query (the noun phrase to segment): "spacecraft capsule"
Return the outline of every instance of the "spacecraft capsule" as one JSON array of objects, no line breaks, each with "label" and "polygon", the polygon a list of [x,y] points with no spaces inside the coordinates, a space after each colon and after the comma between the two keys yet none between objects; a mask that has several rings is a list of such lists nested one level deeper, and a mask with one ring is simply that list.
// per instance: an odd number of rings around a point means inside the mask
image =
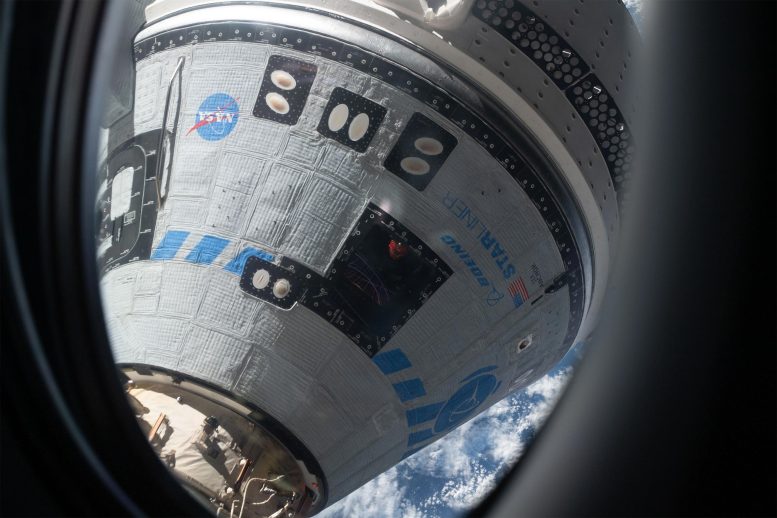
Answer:
[{"label": "spacecraft capsule", "polygon": [[630,53],[637,30],[622,4],[593,2],[575,16],[576,31],[565,30],[577,3],[461,0],[436,11],[400,0],[283,3],[157,0],[146,7],[146,23],[134,40],[134,110],[107,129],[109,147],[100,168],[97,230],[103,302],[115,360],[129,380],[127,396],[152,446],[183,481],[221,507],[240,501],[248,515],[314,514],[550,370],[574,344],[591,333],[607,282],[635,144],[624,52]]}]

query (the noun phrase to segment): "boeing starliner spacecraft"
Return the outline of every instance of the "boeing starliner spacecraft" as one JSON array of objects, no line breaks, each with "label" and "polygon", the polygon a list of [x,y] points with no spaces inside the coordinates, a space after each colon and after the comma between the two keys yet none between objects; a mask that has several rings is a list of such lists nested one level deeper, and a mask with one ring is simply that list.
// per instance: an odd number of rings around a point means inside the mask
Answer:
[{"label": "boeing starliner spacecraft", "polygon": [[637,30],[624,6],[616,1],[422,0],[231,1],[158,0],[139,4],[145,21],[126,51],[134,53],[131,112],[105,127],[96,219],[104,308],[113,349],[133,410],[158,455],[182,481],[213,504],[216,513],[238,516],[305,516],[315,514],[513,392],[540,378],[593,329],[610,273],[633,156],[632,56],[638,46]]}]

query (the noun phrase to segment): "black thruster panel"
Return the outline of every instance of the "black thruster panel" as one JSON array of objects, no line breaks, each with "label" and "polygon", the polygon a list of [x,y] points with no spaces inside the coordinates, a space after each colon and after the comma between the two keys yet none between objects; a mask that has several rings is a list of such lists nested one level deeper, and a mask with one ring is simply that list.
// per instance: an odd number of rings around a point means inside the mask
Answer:
[{"label": "black thruster panel", "polygon": [[313,273],[291,260],[283,260],[279,266],[256,256],[247,258],[240,280],[240,286],[243,291],[283,309],[290,309],[305,293],[313,282]]},{"label": "black thruster panel", "polygon": [[411,118],[384,163],[384,167],[418,190],[423,191],[435,176],[457,144],[457,139],[430,119],[420,113],[415,113]]},{"label": "black thruster panel", "polygon": [[313,64],[278,55],[274,55],[269,58],[259,93],[253,111],[254,116],[290,125],[296,124],[305,106],[311,86],[316,75],[317,67]]},{"label": "black thruster panel", "polygon": [[309,290],[301,302],[345,334],[369,356],[376,354],[452,274],[452,270],[423,242],[397,221],[370,203],[337,256],[324,282],[318,290]]},{"label": "black thruster panel", "polygon": [[[97,218],[98,264],[103,274],[120,265],[137,260],[148,259],[150,255],[157,216],[156,167],[156,148],[158,144],[160,129],[136,136],[117,148],[107,160],[104,169],[106,187],[97,201]],[[130,202],[127,211],[115,219],[111,218],[111,197],[115,175],[129,168],[133,169]]]},{"label": "black thruster panel", "polygon": [[317,128],[319,133],[359,152],[364,152],[368,147],[372,139],[384,118],[387,111],[385,107],[340,87],[336,87],[333,91]]}]

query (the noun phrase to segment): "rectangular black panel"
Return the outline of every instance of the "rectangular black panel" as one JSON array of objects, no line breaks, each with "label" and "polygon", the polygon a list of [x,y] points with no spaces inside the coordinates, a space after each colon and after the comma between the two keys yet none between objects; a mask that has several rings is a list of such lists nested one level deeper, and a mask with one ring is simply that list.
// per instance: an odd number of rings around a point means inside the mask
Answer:
[{"label": "rectangular black panel", "polygon": [[278,55],[274,55],[269,58],[259,93],[253,111],[254,116],[290,125],[296,124],[305,106],[311,86],[316,75],[317,67],[313,64]]},{"label": "rectangular black panel", "polygon": [[289,260],[281,261],[280,266],[256,256],[251,256],[246,261],[240,280],[240,286],[243,291],[283,309],[290,309],[305,293],[311,285],[312,274],[306,269],[295,262]]},{"label": "rectangular black panel", "polygon": [[451,134],[430,119],[420,113],[415,113],[411,118],[384,163],[384,167],[418,190],[423,191],[434,177],[457,144],[457,139]]},{"label": "rectangular black panel", "polygon": [[301,302],[344,333],[370,356],[374,355],[416,312],[452,274],[451,269],[424,243],[401,224],[375,206],[371,204],[365,211],[336,258],[323,284],[318,288],[309,290]]},{"label": "rectangular black panel", "polygon": [[[156,151],[160,130],[154,130],[137,136],[118,147],[106,161],[104,168],[105,188],[101,193],[97,201],[97,220],[98,262],[100,270],[104,273],[118,266],[135,260],[148,259],[150,255],[157,215],[156,166]],[[120,217],[112,218],[111,213],[113,185],[116,176],[123,171],[126,175],[131,170],[131,194],[128,208]]]},{"label": "rectangular black panel", "polygon": [[337,86],[333,91],[325,108],[317,129],[319,133],[359,152],[364,152],[368,147],[372,139],[384,118],[387,110],[379,104]]}]

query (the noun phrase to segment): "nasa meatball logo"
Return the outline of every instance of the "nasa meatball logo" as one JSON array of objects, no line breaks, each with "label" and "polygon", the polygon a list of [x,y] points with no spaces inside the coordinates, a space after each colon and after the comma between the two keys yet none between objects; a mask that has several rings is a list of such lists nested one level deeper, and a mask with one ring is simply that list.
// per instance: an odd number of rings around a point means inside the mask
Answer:
[{"label": "nasa meatball logo", "polygon": [[201,104],[195,117],[195,124],[188,130],[187,136],[196,130],[200,137],[209,141],[217,141],[222,139],[229,135],[237,124],[239,117],[239,107],[236,100],[229,95],[224,93],[215,93],[206,98]]},{"label": "nasa meatball logo", "polygon": [[490,395],[494,393],[499,385],[497,378],[488,372],[494,370],[497,366],[490,366],[477,370],[462,380],[463,385],[453,394],[443,406],[436,419],[433,429],[435,434],[440,434],[451,430],[468,419],[482,403],[486,401]]}]

